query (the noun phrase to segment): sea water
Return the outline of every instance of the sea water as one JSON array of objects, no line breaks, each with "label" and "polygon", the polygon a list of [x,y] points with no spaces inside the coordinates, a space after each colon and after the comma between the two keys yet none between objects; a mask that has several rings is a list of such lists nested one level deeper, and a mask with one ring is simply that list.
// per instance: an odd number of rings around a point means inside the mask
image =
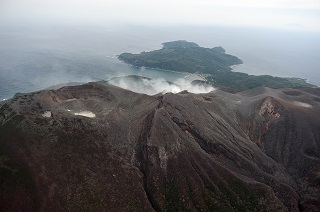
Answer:
[{"label": "sea water", "polygon": [[41,27],[0,27],[0,100],[10,98],[17,92],[30,92],[46,88],[56,84],[72,82],[83,82],[107,80],[113,77],[135,74],[152,78],[162,78],[172,81],[186,76],[185,74],[160,70],[133,67],[118,60],[116,56],[124,52],[138,53],[144,51],[149,51],[161,48],[161,43],[174,40],[186,40],[195,42],[202,46],[206,47],[223,46],[227,52],[236,56],[243,60],[244,64],[234,68],[234,70],[253,74],[268,74],[278,76],[306,78],[313,84],[320,85],[319,71],[320,63],[320,43],[317,33],[299,32],[288,32],[239,28],[203,27],[166,27],[122,26],[115,27],[101,26],[97,27],[43,26]]}]

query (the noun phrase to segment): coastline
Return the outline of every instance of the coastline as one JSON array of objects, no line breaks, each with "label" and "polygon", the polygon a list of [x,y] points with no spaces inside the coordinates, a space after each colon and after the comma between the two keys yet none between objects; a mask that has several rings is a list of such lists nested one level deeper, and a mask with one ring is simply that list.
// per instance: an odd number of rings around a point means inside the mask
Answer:
[{"label": "coastline", "polygon": [[[118,56],[119,61],[131,66],[137,68],[141,69],[146,68],[150,70],[155,70],[165,72],[177,73],[182,74],[185,79],[194,77],[200,78],[198,80],[208,81],[223,87],[228,87],[240,90],[238,91],[254,88],[256,84],[259,86],[267,86],[272,88],[291,87],[295,88],[306,87],[319,87],[316,85],[308,83],[306,79],[294,77],[280,77],[269,75],[257,75],[251,74],[241,71],[234,71],[236,67],[244,63],[236,64],[228,66],[231,70],[230,69],[230,73],[226,72],[220,74],[219,69],[215,74],[193,73],[181,71],[177,71],[158,68],[154,67],[140,66],[134,65],[128,61],[122,59]],[[228,78],[227,80],[220,78]],[[188,79],[192,81],[192,79]]]},{"label": "coastline", "polygon": [[204,74],[196,73],[185,72],[181,72],[177,71],[164,69],[151,67],[143,66],[137,66],[122,60],[118,57],[120,55],[117,55],[117,59],[121,62],[136,68],[140,68],[140,69],[144,68],[152,70],[155,70],[167,72],[176,73],[185,75],[184,78],[187,79],[189,77],[196,76],[200,78],[204,81],[207,81],[206,76],[205,78]]},{"label": "coastline", "polygon": [[[305,78],[294,76],[289,76],[279,75],[263,73],[252,73],[252,71],[245,71],[241,69],[241,66],[244,64],[237,64],[239,65],[234,65],[230,68],[232,68],[232,72],[243,73],[254,76],[269,76],[283,78],[290,80],[299,80],[317,87],[320,87],[320,83],[319,85],[309,81],[311,80],[307,78]],[[234,70],[235,67],[240,67],[240,70]]]}]

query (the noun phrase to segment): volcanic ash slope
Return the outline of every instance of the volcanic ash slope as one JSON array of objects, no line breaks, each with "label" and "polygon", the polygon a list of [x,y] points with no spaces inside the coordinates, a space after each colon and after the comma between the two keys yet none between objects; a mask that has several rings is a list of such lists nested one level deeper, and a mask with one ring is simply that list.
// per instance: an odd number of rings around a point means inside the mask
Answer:
[{"label": "volcanic ash slope", "polygon": [[320,98],[315,91],[287,89],[277,90],[266,88],[259,88],[235,94],[230,94],[219,90],[205,94],[192,94],[186,92],[151,96],[139,94],[110,85],[90,83],[81,86],[65,87],[57,90],[43,91],[18,96],[2,104],[0,111],[0,166],[1,176],[0,209],[7,211],[25,210],[30,211],[57,211],[66,210],[77,211],[81,210],[90,211],[194,211],[198,210],[221,211],[300,211],[317,211],[320,207],[320,162],[319,157],[320,147]]}]

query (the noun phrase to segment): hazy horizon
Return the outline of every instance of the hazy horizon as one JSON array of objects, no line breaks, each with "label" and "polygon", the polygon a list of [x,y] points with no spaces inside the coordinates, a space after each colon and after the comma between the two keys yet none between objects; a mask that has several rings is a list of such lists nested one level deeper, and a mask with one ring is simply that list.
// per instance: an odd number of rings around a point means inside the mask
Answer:
[{"label": "hazy horizon", "polygon": [[170,0],[156,1],[138,0],[134,1],[124,0],[70,0],[66,1],[58,0],[2,0],[0,3],[0,23],[2,26],[15,25],[30,25],[34,24],[51,25],[59,24],[76,25],[123,25],[130,24],[160,26],[186,25],[205,26],[251,27],[268,28],[274,28],[292,30],[297,30],[320,31],[320,0],[275,0],[263,1],[245,0],[240,2],[236,0],[213,1],[207,0],[201,0],[197,1],[189,0]]}]

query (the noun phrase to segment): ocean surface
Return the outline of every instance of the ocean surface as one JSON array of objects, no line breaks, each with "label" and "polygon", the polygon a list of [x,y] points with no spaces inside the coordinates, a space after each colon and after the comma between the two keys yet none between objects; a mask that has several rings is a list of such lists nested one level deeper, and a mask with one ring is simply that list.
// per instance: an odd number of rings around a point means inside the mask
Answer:
[{"label": "ocean surface", "polygon": [[152,78],[163,78],[172,81],[185,76],[185,74],[142,68],[133,67],[118,60],[116,55],[125,52],[138,53],[144,51],[149,51],[161,48],[161,43],[174,40],[186,40],[195,42],[204,47],[222,46],[227,52],[236,56],[243,60],[244,64],[234,67],[234,71],[238,71],[258,75],[266,74],[285,77],[295,77],[307,79],[311,83],[320,85],[320,38],[319,33],[309,32],[253,29],[247,28],[201,27],[155,27],[133,26],[99,26],[95,27],[73,26],[50,26],[32,27],[0,27],[0,100],[11,98],[16,92],[30,92],[46,88],[56,84],[72,82],[85,82],[103,80],[107,80],[113,77],[133,74],[145,76]]}]

